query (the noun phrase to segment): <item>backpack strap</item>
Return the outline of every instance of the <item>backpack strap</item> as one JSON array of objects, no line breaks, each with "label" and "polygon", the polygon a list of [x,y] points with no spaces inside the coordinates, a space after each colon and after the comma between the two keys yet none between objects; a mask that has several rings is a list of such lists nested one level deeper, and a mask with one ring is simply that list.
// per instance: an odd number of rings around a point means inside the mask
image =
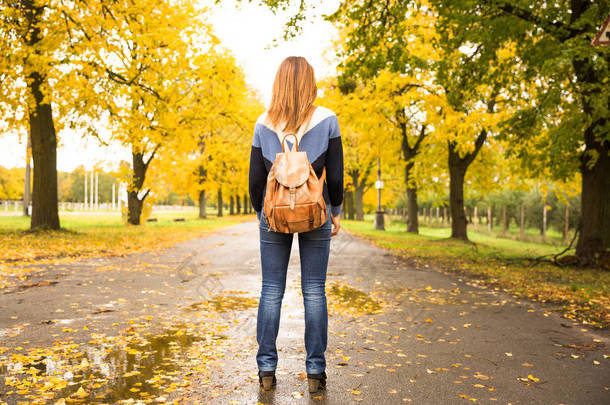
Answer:
[{"label": "backpack strap", "polygon": [[296,134],[291,133],[287,133],[282,139],[282,153],[285,153],[285,139],[290,136],[293,136],[295,140],[295,144],[294,149],[297,153],[299,151],[298,148],[298,139],[296,136]]},{"label": "backpack strap", "polygon": [[285,153],[285,141],[286,137],[291,136],[293,136],[295,140],[295,148],[294,150],[298,152],[298,145],[299,139],[297,136],[298,132],[305,131],[309,125],[318,106],[314,106],[314,108],[307,122],[303,123],[299,128],[296,133],[291,132],[284,135],[281,142],[282,146],[282,153]]}]

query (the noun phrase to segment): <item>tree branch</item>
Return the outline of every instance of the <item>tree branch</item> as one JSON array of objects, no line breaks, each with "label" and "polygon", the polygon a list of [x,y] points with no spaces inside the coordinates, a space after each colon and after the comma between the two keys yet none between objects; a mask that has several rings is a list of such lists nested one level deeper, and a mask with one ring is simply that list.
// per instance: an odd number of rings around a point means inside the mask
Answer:
[{"label": "tree branch", "polygon": [[144,201],[145,199],[148,195],[151,189],[149,187],[147,190],[140,200],[140,201]]},{"label": "tree branch", "polygon": [[161,145],[162,144],[158,143],[153,150],[150,156],[146,162],[144,164],[145,168],[149,168],[148,167],[150,163],[154,157],[158,149],[159,149]]},{"label": "tree branch", "polygon": [[562,42],[563,42],[584,32],[584,31],[572,28],[565,24],[558,21],[549,21],[535,14],[531,11],[520,7],[513,4],[509,4],[505,1],[501,0],[485,0],[486,3],[491,6],[497,8],[503,12],[511,15],[536,25],[541,28],[550,35]]},{"label": "tree branch", "polygon": [[417,140],[413,148],[413,150],[417,153],[418,150],[420,145],[423,140],[427,135],[425,129],[426,131],[426,125],[424,124],[423,123]]},{"label": "tree branch", "polygon": [[367,165],[363,174],[361,178],[362,180],[361,184],[364,186],[365,184],[366,186],[366,180],[369,176],[371,171],[375,164],[376,163],[372,160],[371,160],[368,165]]},{"label": "tree branch", "polygon": [[470,153],[466,155],[463,159],[468,164],[466,165],[470,165],[475,158],[482,147],[483,146],[488,134],[488,132],[486,129],[482,129],[477,138],[475,142],[475,150]]}]

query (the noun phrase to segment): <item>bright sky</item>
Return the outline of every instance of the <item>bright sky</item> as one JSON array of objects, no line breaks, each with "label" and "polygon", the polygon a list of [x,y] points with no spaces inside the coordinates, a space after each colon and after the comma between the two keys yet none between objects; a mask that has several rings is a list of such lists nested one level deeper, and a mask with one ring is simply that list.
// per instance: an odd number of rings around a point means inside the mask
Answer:
[{"label": "bright sky", "polygon": [[[278,12],[275,16],[269,9],[244,1],[238,8],[236,0],[223,0],[221,5],[213,6],[210,21],[224,46],[231,50],[246,73],[247,82],[258,90],[266,105],[270,101],[271,89],[276,70],[282,60],[288,56],[304,56],[314,68],[318,79],[332,74],[336,65],[332,61],[333,53],[330,47],[335,31],[331,24],[320,18],[314,18],[304,25],[302,35],[289,42],[281,42],[275,47],[269,47],[273,39],[281,37],[283,26],[290,14]],[[89,137],[84,138],[78,133],[65,131],[59,134],[60,138],[57,160],[57,166],[59,171],[71,171],[80,165],[90,168],[96,163],[105,168],[114,169],[120,160],[132,161],[129,151],[119,145],[101,146],[98,141]],[[16,134],[0,134],[0,166],[9,167],[25,167],[25,136],[21,144]],[[321,0],[316,9],[318,15],[333,12],[338,6],[339,0]]]}]

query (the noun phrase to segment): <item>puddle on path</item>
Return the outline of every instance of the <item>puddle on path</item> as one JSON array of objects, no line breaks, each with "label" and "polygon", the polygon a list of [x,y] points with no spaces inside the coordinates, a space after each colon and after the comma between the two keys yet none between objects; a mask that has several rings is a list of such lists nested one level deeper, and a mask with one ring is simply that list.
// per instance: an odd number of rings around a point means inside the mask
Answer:
[{"label": "puddle on path", "polygon": [[382,300],[367,293],[361,290],[356,289],[345,284],[336,282],[328,285],[327,290],[327,298],[329,309],[333,310],[342,315],[349,315],[356,316],[366,314],[376,314],[383,310],[384,304]]},{"label": "puddle on path", "polygon": [[[220,313],[232,311],[239,311],[258,307],[258,298],[238,295],[226,294],[221,294],[204,301],[191,304],[183,309],[186,311],[203,311],[205,310]],[[246,292],[236,292],[240,294],[246,294]]]},{"label": "puddle on path", "polygon": [[36,350],[22,354],[13,354],[10,359],[6,356],[0,356],[0,396],[16,403],[26,398],[29,403],[47,403],[50,399],[55,404],[57,399],[64,398],[67,403],[116,403],[123,400],[144,400],[162,396],[181,386],[183,382],[180,374],[181,368],[188,359],[187,351],[195,343],[203,340],[207,351],[207,342],[214,346],[214,340],[221,338],[211,333],[207,335],[194,334],[186,325],[175,325],[156,335],[149,334],[135,335],[127,339],[127,343],[121,343],[101,337],[81,346],[77,344],[56,345],[52,348]]}]

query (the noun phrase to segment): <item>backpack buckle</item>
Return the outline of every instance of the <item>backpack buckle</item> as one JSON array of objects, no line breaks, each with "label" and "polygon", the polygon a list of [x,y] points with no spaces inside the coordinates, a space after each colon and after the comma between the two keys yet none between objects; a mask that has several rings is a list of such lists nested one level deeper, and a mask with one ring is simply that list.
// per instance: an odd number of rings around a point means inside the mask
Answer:
[{"label": "backpack buckle", "polygon": [[294,210],[294,209],[296,202],[296,189],[294,186],[290,186],[289,188],[290,200],[290,210]]}]

